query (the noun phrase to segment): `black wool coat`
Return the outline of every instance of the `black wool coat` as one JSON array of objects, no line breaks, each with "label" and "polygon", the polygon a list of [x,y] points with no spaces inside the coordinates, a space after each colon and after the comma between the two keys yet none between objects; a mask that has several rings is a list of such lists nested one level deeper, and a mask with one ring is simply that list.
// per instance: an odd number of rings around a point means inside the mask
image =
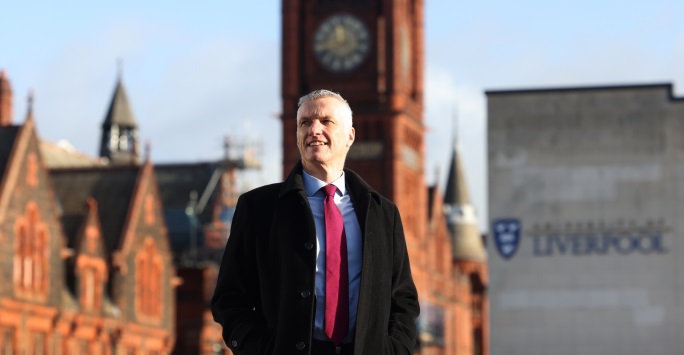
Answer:
[{"label": "black wool coat", "polygon": [[[243,194],[238,201],[211,305],[214,320],[223,326],[223,339],[235,354],[310,354],[315,310],[316,231],[313,217],[303,185],[301,163],[298,163],[284,182],[261,187]],[[416,319],[419,313],[418,297],[411,273],[402,224],[397,207],[370,187],[353,171],[345,169],[346,181],[362,232],[362,270],[356,329],[354,336],[354,355],[412,354],[416,336]]]}]

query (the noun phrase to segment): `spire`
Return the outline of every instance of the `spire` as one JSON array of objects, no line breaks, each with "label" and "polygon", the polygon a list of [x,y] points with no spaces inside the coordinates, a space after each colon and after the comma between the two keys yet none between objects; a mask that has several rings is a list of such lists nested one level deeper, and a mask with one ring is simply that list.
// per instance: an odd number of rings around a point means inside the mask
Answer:
[{"label": "spire", "polygon": [[461,205],[470,204],[470,199],[467,187],[460,154],[460,147],[458,142],[454,142],[452,154],[445,191],[445,196],[444,200],[445,204],[456,204]]},{"label": "spire", "polygon": [[445,213],[447,218],[447,222],[452,239],[453,253],[454,260],[459,261],[482,261],[486,260],[486,251],[479,230],[478,223],[474,208],[471,204],[467,186],[458,141],[455,132],[452,157],[447,180],[444,201]]},{"label": "spire", "polygon": [[26,121],[34,119],[33,115],[33,111],[34,93],[32,89],[30,89],[27,98],[27,108]]},{"label": "spire", "polygon": [[1,69],[0,72],[0,126],[7,126],[12,124],[12,92],[10,83],[6,73],[5,69]]},{"label": "spire", "polygon": [[458,139],[458,120],[457,109],[454,107],[453,128],[453,149],[451,161],[448,173],[444,203],[447,204],[470,205],[470,200],[466,184],[465,176],[463,170],[463,165],[461,161],[460,150],[460,145]]},{"label": "spire", "polygon": [[123,60],[120,58],[118,58],[117,61],[117,78],[119,82],[121,82],[123,73]]},{"label": "spire", "polygon": [[137,122],[134,116],[123,84],[119,64],[119,71],[117,81],[110,105],[102,126],[102,133],[100,149],[100,156],[109,159],[111,164],[120,165],[134,165],[139,163],[138,134]]},{"label": "spire", "polygon": [[119,76],[107,114],[103,123],[103,126],[110,126],[114,124],[121,126],[125,126],[133,128],[137,128],[137,124],[131,108],[129,102],[126,91],[122,83],[121,77]]},{"label": "spire", "polygon": [[144,158],[144,160],[146,163],[151,161],[151,140],[149,139],[147,139],[145,143]]}]

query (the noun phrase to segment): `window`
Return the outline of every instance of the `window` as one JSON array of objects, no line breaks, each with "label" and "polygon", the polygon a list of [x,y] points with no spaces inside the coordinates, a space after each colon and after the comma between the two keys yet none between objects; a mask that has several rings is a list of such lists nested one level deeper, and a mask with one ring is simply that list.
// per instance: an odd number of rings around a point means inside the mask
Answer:
[{"label": "window", "polygon": [[27,206],[24,216],[18,218],[15,227],[14,258],[14,281],[15,289],[20,296],[31,298],[42,298],[47,296],[48,284],[48,277],[47,273],[49,260],[49,240],[45,224],[41,221],[39,212],[36,203],[30,202]]},{"label": "window", "polygon": [[32,350],[33,351],[28,354],[41,355],[45,355],[46,353],[45,334],[43,333],[37,332],[33,334],[32,339]]},{"label": "window", "polygon": [[161,317],[162,303],[162,288],[163,268],[162,259],[155,246],[154,241],[151,237],[146,237],[143,248],[136,256],[136,308],[142,319],[151,320],[159,320]]}]

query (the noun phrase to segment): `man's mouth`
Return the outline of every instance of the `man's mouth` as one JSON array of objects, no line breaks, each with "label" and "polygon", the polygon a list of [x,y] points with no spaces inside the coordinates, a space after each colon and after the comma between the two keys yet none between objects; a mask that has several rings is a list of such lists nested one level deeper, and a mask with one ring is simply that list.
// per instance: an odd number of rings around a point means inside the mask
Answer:
[{"label": "man's mouth", "polygon": [[312,146],[319,146],[326,145],[326,143],[321,141],[313,141],[315,142],[311,142],[307,145]]}]

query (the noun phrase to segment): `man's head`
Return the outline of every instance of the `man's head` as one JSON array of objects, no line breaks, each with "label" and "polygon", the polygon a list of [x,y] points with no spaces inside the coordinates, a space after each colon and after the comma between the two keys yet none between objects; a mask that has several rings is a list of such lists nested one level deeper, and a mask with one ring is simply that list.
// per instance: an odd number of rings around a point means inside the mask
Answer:
[{"label": "man's head", "polygon": [[330,172],[337,170],[341,171],[348,151],[354,141],[355,131],[352,125],[352,112],[347,102],[339,94],[326,90],[317,90],[302,97],[299,101],[299,108],[297,112],[297,143],[305,170],[311,172],[322,168]]}]

